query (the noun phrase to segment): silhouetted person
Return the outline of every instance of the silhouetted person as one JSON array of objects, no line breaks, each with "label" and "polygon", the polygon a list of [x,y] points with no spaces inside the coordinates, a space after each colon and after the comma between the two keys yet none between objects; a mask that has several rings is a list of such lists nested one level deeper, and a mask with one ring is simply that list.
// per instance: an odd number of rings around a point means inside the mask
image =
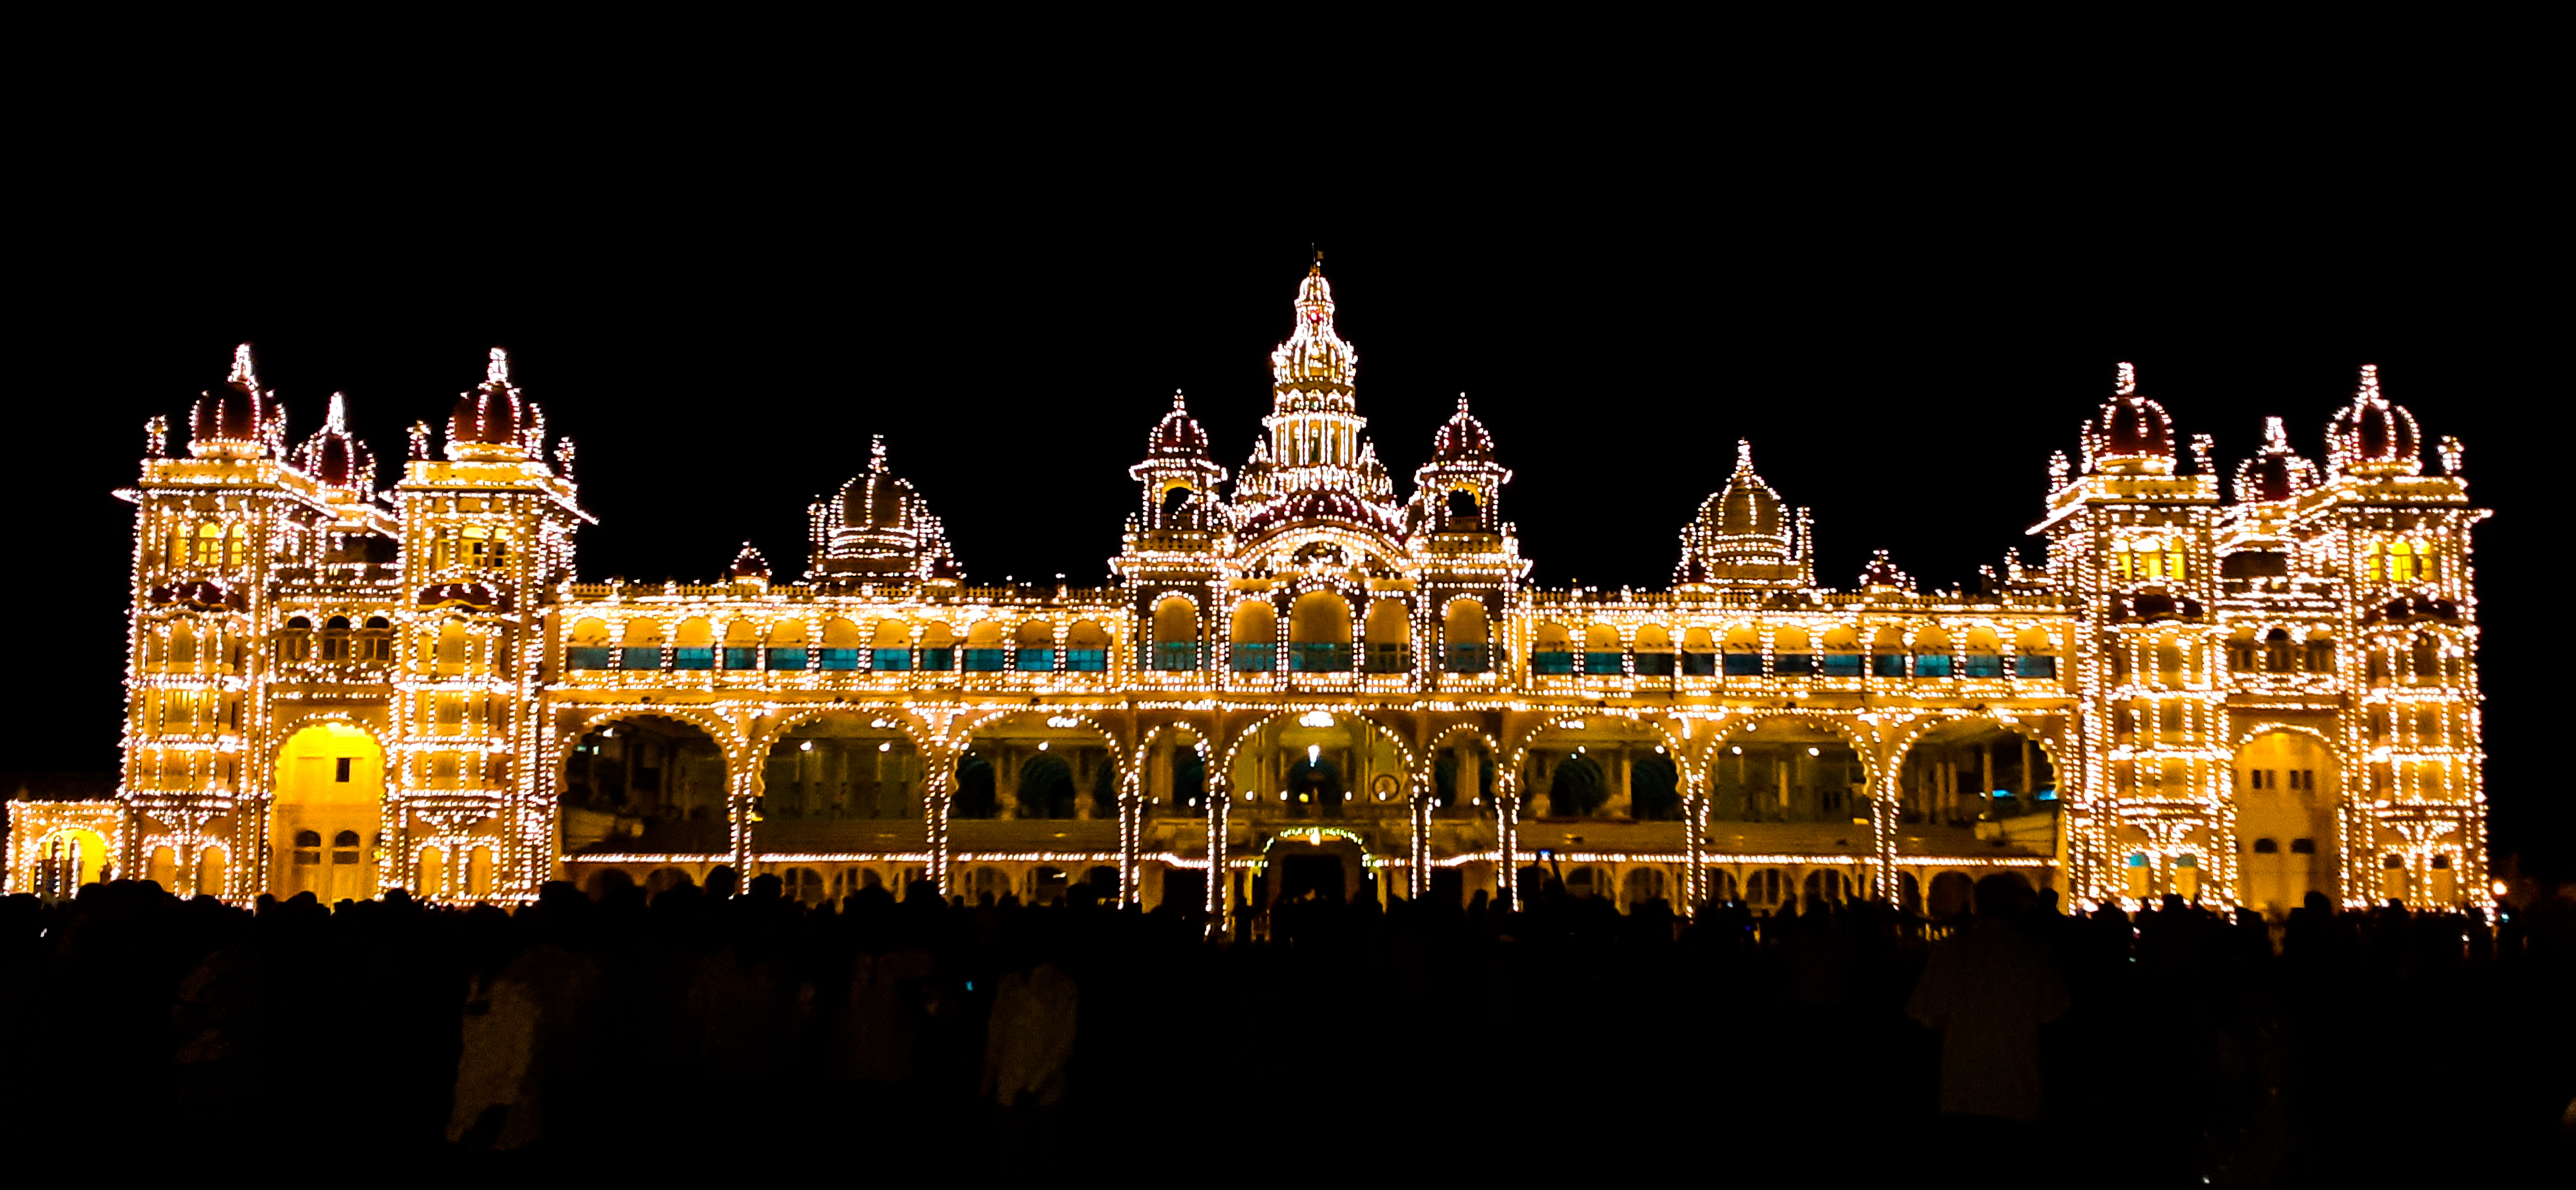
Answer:
[{"label": "silhouetted person", "polygon": [[2014,875],[1998,874],[1980,879],[1975,888],[1975,919],[1969,927],[1936,946],[1907,1006],[1908,1016],[1943,1033],[1939,1100],[1941,1113],[2033,1123],[2042,1109],[2039,1026],[2062,1018],[2071,1006],[2056,963],[2046,949],[2015,924],[2028,891]]}]

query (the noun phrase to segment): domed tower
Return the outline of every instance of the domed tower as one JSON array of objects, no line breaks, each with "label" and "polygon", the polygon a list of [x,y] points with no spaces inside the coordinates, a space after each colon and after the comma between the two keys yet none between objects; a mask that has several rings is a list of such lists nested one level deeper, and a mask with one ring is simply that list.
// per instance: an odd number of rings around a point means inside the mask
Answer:
[{"label": "domed tower", "polygon": [[491,883],[495,896],[528,895],[553,874],[554,828],[528,806],[550,804],[543,725],[532,711],[561,652],[546,647],[549,596],[573,578],[575,528],[586,519],[571,479],[548,464],[544,414],[517,384],[510,355],[497,346],[487,351],[483,381],[452,404],[444,450],[431,458],[424,427],[394,495],[400,523],[402,607],[394,618],[394,726],[385,823],[390,871],[409,871],[429,839],[489,838],[497,857]]},{"label": "domed tower", "polygon": [[2087,473],[2123,475],[2169,475],[2175,472],[2176,444],[2172,421],[2161,404],[2139,394],[2134,364],[2120,362],[2114,395],[2086,425],[2080,439]]},{"label": "domed tower", "polygon": [[1494,661],[1492,626],[1510,623],[1517,582],[1527,576],[1531,564],[1519,555],[1516,526],[1500,517],[1500,490],[1514,475],[1499,463],[1494,439],[1461,392],[1455,412],[1435,432],[1430,459],[1414,473],[1414,491],[1404,517],[1416,586],[1411,609],[1421,625],[1419,635],[1433,643],[1421,657],[1422,667],[1469,682],[1481,681]]},{"label": "domed tower", "polygon": [[1127,518],[1120,554],[1111,561],[1112,571],[1128,586],[1135,622],[1143,628],[1130,636],[1140,643],[1139,669],[1173,673],[1199,670],[1221,605],[1217,595],[1225,563],[1224,547],[1231,525],[1226,507],[1219,502],[1215,488],[1227,475],[1210,457],[1208,435],[1187,409],[1185,398],[1176,389],[1169,411],[1152,427],[1144,459],[1128,470],[1140,486],[1141,507]]},{"label": "domed tower", "polygon": [[291,458],[295,466],[315,482],[325,501],[336,510],[358,512],[374,504],[379,473],[377,461],[371,449],[348,431],[344,393],[332,393],[324,425],[296,447]]},{"label": "domed tower", "polygon": [[808,579],[834,586],[954,582],[960,577],[941,524],[910,484],[890,471],[882,436],[873,439],[869,469],[848,481],[833,498],[809,506],[811,552]]},{"label": "domed tower", "polygon": [[1681,558],[1676,570],[1676,584],[1729,588],[1806,588],[1814,585],[1811,551],[1811,521],[1808,508],[1788,508],[1775,490],[1754,471],[1749,441],[1739,441],[1736,468],[1725,487],[1705,500],[1694,520],[1682,530]]},{"label": "domed tower", "polygon": [[2238,465],[2230,488],[2235,503],[2226,510],[2217,547],[2222,579],[2284,579],[2293,571],[2289,554],[2294,545],[2287,528],[2299,498],[2321,486],[2317,464],[2297,453],[2287,440],[2283,418],[2266,417],[2263,447]]},{"label": "domed tower", "polygon": [[1498,513],[1500,489],[1513,475],[1497,463],[1493,439],[1484,424],[1471,413],[1466,395],[1461,393],[1453,415],[1435,433],[1430,460],[1414,474],[1415,491],[1405,519],[1412,535],[1473,533],[1496,537],[1508,532]]},{"label": "domed tower", "polygon": [[2419,475],[2422,469],[2420,428],[2410,411],[2389,401],[2382,392],[2376,365],[2363,365],[2353,401],[2330,420],[2327,430],[2328,473],[2337,478],[2347,475],[2368,476]]},{"label": "domed tower", "polygon": [[2283,418],[2268,416],[2265,420],[2265,440],[2257,454],[2239,464],[2232,486],[2234,498],[2241,504],[2276,504],[2290,501],[2318,487],[2321,481],[2318,468],[2314,462],[2298,454],[2287,441]]},{"label": "domed tower", "polygon": [[259,384],[249,343],[236,346],[230,375],[222,386],[204,391],[191,406],[189,453],[198,458],[248,459],[284,456],[285,413],[272,390],[263,390]]},{"label": "domed tower", "polygon": [[1140,483],[1143,506],[1130,525],[1131,532],[1184,535],[1173,542],[1179,548],[1194,548],[1191,536],[1221,533],[1227,524],[1223,508],[1216,501],[1216,486],[1226,478],[1226,471],[1210,459],[1208,434],[1187,410],[1185,397],[1176,389],[1171,408],[1150,433],[1146,458],[1129,469],[1130,477]]},{"label": "domed tower", "polygon": [[1302,527],[1320,525],[1357,532],[1392,547],[1402,528],[1391,479],[1364,436],[1366,421],[1355,412],[1356,351],[1335,330],[1332,289],[1321,271],[1320,256],[1301,283],[1295,303],[1296,324],[1290,337],[1272,352],[1274,410],[1264,418],[1265,432],[1234,487],[1235,521],[1241,541],[1256,548]]}]

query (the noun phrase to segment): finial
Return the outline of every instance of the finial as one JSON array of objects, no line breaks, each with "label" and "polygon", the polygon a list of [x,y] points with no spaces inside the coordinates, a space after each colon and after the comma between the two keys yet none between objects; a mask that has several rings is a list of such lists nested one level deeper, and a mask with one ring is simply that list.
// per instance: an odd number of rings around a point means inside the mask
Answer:
[{"label": "finial", "polygon": [[511,384],[510,363],[506,350],[498,346],[490,348],[487,365],[487,384],[505,388]]},{"label": "finial", "polygon": [[1186,412],[1185,399],[1182,389],[1176,387],[1173,396],[1173,408],[1175,412]]},{"label": "finial", "polygon": [[2290,449],[2286,439],[2286,432],[2283,418],[2278,416],[2267,416],[2265,420],[2265,437],[2264,448],[2267,453],[2287,453]]},{"label": "finial", "polygon": [[2052,483],[2056,487],[2063,488],[2072,469],[2069,458],[2062,449],[2052,453],[2048,468]]},{"label": "finial", "polygon": [[2455,476],[2460,474],[2465,447],[2457,436],[2444,436],[2437,445],[2437,453],[2441,460],[2444,473]]},{"label": "finial", "polygon": [[234,353],[228,382],[255,390],[258,386],[250,343],[244,342],[237,345]]},{"label": "finial", "polygon": [[2135,395],[2137,386],[2135,365],[2124,361],[2117,364],[2117,378],[2115,390],[2116,395],[2124,397]]},{"label": "finial", "polygon": [[146,426],[147,442],[147,458],[162,458],[167,456],[168,420],[165,415],[156,415],[147,420]]},{"label": "finial", "polygon": [[1459,415],[1469,415],[1469,406],[1467,394],[1462,391],[1458,394],[1457,411]]},{"label": "finial", "polygon": [[426,421],[416,421],[409,430],[409,458],[416,461],[430,459],[430,427]]},{"label": "finial", "polygon": [[2214,474],[2212,455],[2214,448],[2214,437],[2206,432],[2193,435],[2190,441],[2190,447],[2194,455],[2197,467],[2202,474]]},{"label": "finial", "polygon": [[577,450],[574,440],[568,436],[557,440],[555,452],[559,470],[563,478],[570,482],[574,477],[574,467],[577,454]]},{"label": "finial", "polygon": [[1737,471],[1752,471],[1751,452],[1749,439],[1739,439],[1737,450]]},{"label": "finial", "polygon": [[2384,400],[2380,387],[2376,364],[2363,364],[2360,370],[2360,378],[2356,398],[2357,403],[2378,403]]},{"label": "finial", "polygon": [[874,472],[883,472],[886,468],[887,450],[882,434],[872,435],[870,470]]},{"label": "finial", "polygon": [[331,395],[326,415],[325,428],[330,431],[343,434],[347,433],[344,393],[335,391]]}]

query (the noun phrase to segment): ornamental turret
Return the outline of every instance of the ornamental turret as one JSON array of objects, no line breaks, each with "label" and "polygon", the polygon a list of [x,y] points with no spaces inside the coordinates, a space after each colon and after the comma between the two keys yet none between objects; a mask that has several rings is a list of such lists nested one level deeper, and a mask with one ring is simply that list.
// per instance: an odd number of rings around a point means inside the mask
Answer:
[{"label": "ornamental turret", "polygon": [[230,373],[224,385],[203,392],[191,407],[189,450],[194,457],[246,459],[284,455],[285,412],[272,391],[260,388],[249,343],[236,346]]},{"label": "ornamental turret", "polygon": [[2081,438],[2086,473],[2122,475],[2171,475],[2176,468],[2176,443],[2172,421],[2161,404],[2140,394],[2134,364],[2119,363],[2114,395],[2085,426]]},{"label": "ornamental turret", "polygon": [[1222,506],[1216,502],[1216,486],[1226,478],[1226,470],[1211,461],[1206,431],[1188,411],[1183,393],[1174,391],[1171,408],[1150,433],[1146,457],[1128,471],[1141,486],[1142,509],[1131,527],[1149,533],[1205,533],[1222,531],[1226,524]]},{"label": "ornamental turret", "polygon": [[291,458],[295,466],[314,482],[325,504],[341,514],[343,521],[359,517],[374,504],[379,473],[377,461],[371,449],[348,430],[344,393],[332,393],[324,425],[296,447]]},{"label": "ornamental turret", "polygon": [[2421,474],[2421,434],[2411,411],[2390,402],[2381,390],[2377,366],[2363,365],[2353,401],[2334,416],[2327,427],[2328,469],[2333,476],[2353,475],[2374,476]]},{"label": "ornamental turret", "polygon": [[445,456],[454,461],[493,461],[541,460],[545,426],[542,410],[526,399],[512,377],[510,360],[503,348],[493,347],[488,356],[485,381],[475,389],[459,395],[448,420]]},{"label": "ornamental turret", "polygon": [[2265,420],[2265,440],[2258,453],[2239,464],[2232,486],[2234,498],[2240,503],[2278,503],[2292,500],[2320,486],[2319,470],[2313,461],[2298,454],[2287,440],[2283,418],[2268,416]]},{"label": "ornamental turret", "polygon": [[[1353,391],[1357,354],[1335,329],[1333,291],[1321,271],[1320,256],[1300,285],[1294,305],[1296,320],[1291,336],[1273,351],[1273,411],[1263,419],[1265,430],[1234,487],[1234,521],[1239,539],[1259,554],[1277,553],[1281,561],[1313,544],[1304,530],[1356,531],[1366,554],[1391,553],[1404,528],[1391,478],[1364,435],[1367,420],[1357,415]],[[1342,544],[1310,551],[1305,563],[1325,554],[1358,564]]]},{"label": "ornamental turret", "polygon": [[1430,461],[1414,473],[1415,494],[1408,510],[1407,527],[1416,536],[1435,533],[1501,534],[1507,531],[1498,513],[1500,487],[1512,478],[1512,473],[1498,464],[1493,439],[1484,424],[1471,413],[1466,395],[1460,393],[1455,413],[1435,432]]}]

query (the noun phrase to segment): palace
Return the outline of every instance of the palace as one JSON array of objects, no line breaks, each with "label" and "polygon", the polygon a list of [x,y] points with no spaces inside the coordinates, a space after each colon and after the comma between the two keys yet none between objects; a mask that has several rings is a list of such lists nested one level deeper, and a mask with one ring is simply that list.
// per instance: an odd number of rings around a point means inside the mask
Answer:
[{"label": "palace", "polygon": [[2457,439],[2432,446],[2368,367],[2313,463],[2270,418],[2261,449],[2222,485],[2206,434],[2183,440],[2128,367],[2050,473],[2038,568],[2010,559],[1971,591],[1923,592],[1881,552],[1849,590],[1818,583],[1810,520],[1758,475],[1749,445],[1685,527],[1667,590],[1537,588],[1505,507],[1503,454],[1463,399],[1401,488],[1368,437],[1321,265],[1300,282],[1262,434],[1232,481],[1179,395],[1148,432],[1122,546],[1104,587],[969,584],[931,507],[877,442],[865,471],[810,509],[810,559],[792,581],[749,547],[706,584],[579,581],[573,443],[554,438],[499,349],[435,436],[420,423],[390,492],[334,395],[324,424],[296,445],[247,348],[193,408],[184,456],[154,418],[137,485],[122,782],[112,799],[13,804],[8,887],[57,894],[104,875],[145,876],[180,894],[367,897],[394,886],[446,901],[525,900],[551,879],[588,887],[774,873],[802,901],[927,878],[955,895],[1054,899],[1083,884],[1113,901],[1205,909],[1220,929],[1281,896],[1515,897],[1544,874],[1621,905],[1884,896],[1942,913],[1978,875],[2013,870],[2079,904],[2177,896],[2280,913],[2308,896],[2446,906],[2487,900],[2471,527]]}]

